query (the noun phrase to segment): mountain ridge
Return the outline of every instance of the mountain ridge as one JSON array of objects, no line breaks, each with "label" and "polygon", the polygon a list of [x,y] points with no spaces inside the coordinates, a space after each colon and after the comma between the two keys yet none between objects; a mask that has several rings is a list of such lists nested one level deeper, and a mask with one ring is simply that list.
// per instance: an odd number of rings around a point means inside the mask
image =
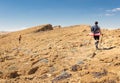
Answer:
[{"label": "mountain ridge", "polygon": [[[22,82],[43,83],[119,83],[120,81],[120,71],[119,73],[120,65],[120,51],[119,53],[120,46],[119,41],[120,43],[120,34],[119,36],[120,30],[118,29],[112,30],[102,29],[103,34],[105,34],[101,38],[99,46],[101,50],[95,50],[94,41],[92,37],[88,35],[90,32],[90,26],[88,25],[81,25],[69,26],[65,28],[62,27],[56,28],[49,24],[45,25],[42,25],[35,28],[35,27],[30,28],[23,30],[15,32],[8,33],[7,35],[2,35],[2,37],[0,37],[0,64],[1,62],[0,71],[0,81],[1,83],[8,82],[19,82],[24,83]],[[49,29],[42,29],[42,31],[41,32],[41,28],[45,28],[45,26],[49,26]],[[21,40],[18,39],[21,34]]]}]

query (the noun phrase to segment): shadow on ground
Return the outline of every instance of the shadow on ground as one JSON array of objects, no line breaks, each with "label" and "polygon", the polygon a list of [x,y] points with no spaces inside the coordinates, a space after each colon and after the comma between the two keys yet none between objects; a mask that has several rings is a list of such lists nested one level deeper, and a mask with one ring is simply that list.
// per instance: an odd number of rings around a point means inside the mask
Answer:
[{"label": "shadow on ground", "polygon": [[98,50],[110,50],[114,48],[116,48],[116,46],[111,46],[113,47],[101,48]]}]

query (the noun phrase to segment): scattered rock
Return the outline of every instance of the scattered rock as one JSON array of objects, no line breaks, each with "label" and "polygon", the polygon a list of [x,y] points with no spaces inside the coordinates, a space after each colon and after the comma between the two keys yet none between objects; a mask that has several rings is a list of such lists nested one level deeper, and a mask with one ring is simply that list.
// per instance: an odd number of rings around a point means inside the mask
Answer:
[{"label": "scattered rock", "polygon": [[66,72],[56,77],[52,80],[52,83],[55,83],[61,80],[63,80],[71,77],[72,75]]},{"label": "scattered rock", "polygon": [[78,65],[83,64],[84,64],[84,62],[80,60],[80,61],[77,62]]},{"label": "scattered rock", "polygon": [[57,69],[54,67],[50,67],[49,70],[50,73],[52,73]]},{"label": "scattered rock", "polygon": [[78,65],[73,65],[71,68],[72,71],[78,71]]},{"label": "scattered rock", "polygon": [[56,26],[52,27],[56,29],[61,28],[61,25],[58,25]]},{"label": "scattered rock", "polygon": [[47,48],[50,49],[52,49],[52,47]]},{"label": "scattered rock", "polygon": [[4,62],[6,60],[4,58],[0,58],[0,62]]},{"label": "scattered rock", "polygon": [[41,76],[40,79],[45,79],[49,77],[47,76],[49,75],[45,74]]},{"label": "scattered rock", "polygon": [[80,47],[85,46],[82,44],[80,44]]},{"label": "scattered rock", "polygon": [[37,71],[39,67],[35,67],[31,69],[30,70],[28,73],[29,75],[33,74]]},{"label": "scattered rock", "polygon": [[[51,24],[46,24],[48,25],[44,25],[43,27],[39,26],[42,27],[34,32],[46,31],[49,30],[53,30],[53,28]],[[38,25],[37,27],[39,27]]]},{"label": "scattered rock", "polygon": [[[112,30],[103,30],[104,35],[103,40],[101,44],[101,49],[97,50],[95,50],[94,43],[94,39],[89,40],[91,37],[86,34],[90,32],[90,27],[86,26],[74,26],[66,28],[56,29],[53,30],[52,26],[48,24],[49,25],[36,26],[29,29],[27,29],[20,31],[9,33],[8,36],[4,37],[5,38],[0,39],[0,82],[3,83],[5,82],[8,83],[30,83],[28,82],[37,83],[37,82],[44,83],[51,83],[51,81],[54,83],[119,83],[120,79],[120,74],[119,70],[120,62],[120,56],[119,58],[120,52],[119,53],[120,44],[120,37],[118,37],[120,32],[120,30],[116,32]],[[19,44],[18,39],[18,35],[21,35],[19,34],[23,35],[21,44]],[[1,80],[4,80],[4,82],[1,82]],[[60,27],[59,25],[58,28]]]},{"label": "scattered rock", "polygon": [[8,70],[11,71],[16,71],[18,68],[15,66],[12,65],[8,67]]},{"label": "scattered rock", "polygon": [[120,62],[116,62],[115,61],[114,66],[120,66]]},{"label": "scattered rock", "polygon": [[32,65],[34,65],[39,62],[41,63],[43,63],[41,62],[48,63],[48,59],[44,58],[38,60],[33,62]]},{"label": "scattered rock", "polygon": [[3,58],[5,58],[5,60],[13,60],[15,58],[12,56],[7,56]]},{"label": "scattered rock", "polygon": [[10,78],[15,78],[19,76],[18,72],[17,71],[13,71],[15,72],[10,73]]},{"label": "scattered rock", "polygon": [[13,72],[9,72],[3,75],[3,78],[15,78],[20,76],[20,74],[18,74],[18,71],[11,71]]},{"label": "scattered rock", "polygon": [[80,65],[75,64],[75,66],[74,64],[71,68],[71,71],[75,71],[73,72],[77,71],[82,70],[82,66]]},{"label": "scattered rock", "polygon": [[96,54],[94,51],[93,54],[92,53],[91,58],[94,58]]},{"label": "scattered rock", "polygon": [[41,62],[48,63],[48,59],[44,58],[42,59],[40,59],[39,62]]},{"label": "scattered rock", "polygon": [[86,75],[91,73],[87,70],[84,70],[80,72],[79,75],[80,77],[81,75],[81,77]]},{"label": "scattered rock", "polygon": [[92,72],[92,75],[96,78],[101,78],[103,76],[107,75],[108,71],[104,69],[102,71],[96,72]]},{"label": "scattered rock", "polygon": [[25,80],[33,80],[34,78],[34,76],[29,76],[25,77]]},{"label": "scattered rock", "polygon": [[113,58],[103,58],[105,59],[100,59],[100,61],[107,63],[112,63],[113,62]]}]

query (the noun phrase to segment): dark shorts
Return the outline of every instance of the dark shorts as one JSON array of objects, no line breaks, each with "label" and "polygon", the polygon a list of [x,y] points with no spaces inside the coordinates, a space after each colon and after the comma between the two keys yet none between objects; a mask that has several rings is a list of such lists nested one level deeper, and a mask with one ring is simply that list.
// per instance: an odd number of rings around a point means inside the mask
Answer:
[{"label": "dark shorts", "polygon": [[94,36],[95,41],[96,40],[99,40],[99,36]]}]

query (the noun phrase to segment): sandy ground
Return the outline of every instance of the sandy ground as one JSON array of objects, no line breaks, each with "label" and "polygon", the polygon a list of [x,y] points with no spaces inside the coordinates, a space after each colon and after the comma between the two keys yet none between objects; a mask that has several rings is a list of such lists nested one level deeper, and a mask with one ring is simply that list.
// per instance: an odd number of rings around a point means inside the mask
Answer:
[{"label": "sandy ground", "polygon": [[[48,28],[52,26],[49,25],[43,25],[35,27],[34,27],[24,30],[10,33],[6,34],[0,35],[0,83],[120,83],[120,29],[112,30],[102,29],[102,31],[104,35],[101,37],[99,46],[100,50],[96,50],[94,45],[94,41],[92,37],[87,34],[90,32],[90,26],[84,25],[79,25],[62,28],[55,28],[52,30],[40,30],[43,28],[47,26]],[[21,41],[19,41],[19,35],[21,35]]]}]

